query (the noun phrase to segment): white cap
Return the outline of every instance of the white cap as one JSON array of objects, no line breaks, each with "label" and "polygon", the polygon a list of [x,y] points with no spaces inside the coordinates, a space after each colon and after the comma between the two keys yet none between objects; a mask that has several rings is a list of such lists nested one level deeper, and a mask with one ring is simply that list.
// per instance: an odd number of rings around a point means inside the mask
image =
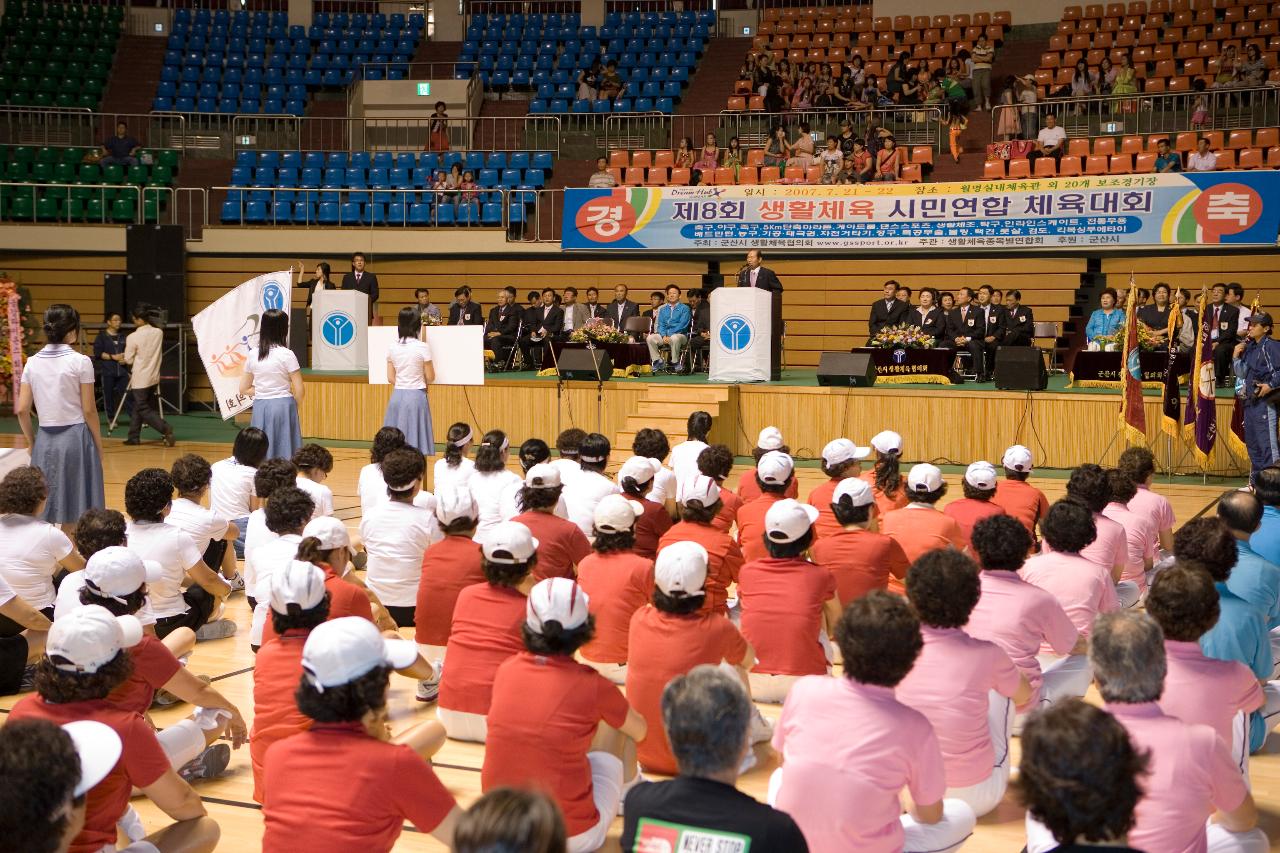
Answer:
[{"label": "white cap", "polygon": [[438,490],[435,494],[436,502],[435,513],[436,517],[441,523],[446,525],[463,518],[478,519],[478,510],[475,504],[474,499],[469,489],[447,486]]},{"label": "white cap", "polygon": [[994,466],[985,461],[975,461],[968,466],[965,473],[965,481],[975,489],[984,490],[990,490],[995,488],[997,483],[997,475]]},{"label": "white cap", "polygon": [[269,605],[271,609],[283,615],[287,614],[289,604],[297,604],[304,610],[310,610],[319,605],[324,598],[326,591],[324,585],[325,576],[323,570],[313,564],[296,559],[272,573],[269,580]]},{"label": "white cap", "polygon": [[767,451],[777,450],[782,447],[784,443],[782,434],[778,428],[774,426],[768,426],[763,429],[759,433],[756,446]]},{"label": "white cap", "polygon": [[302,659],[303,676],[319,691],[346,684],[380,666],[389,666],[395,669],[403,669],[413,664],[418,654],[416,644],[412,641],[384,638],[374,623],[360,616],[347,616],[326,621],[312,630],[304,645]]},{"label": "white cap", "polygon": [[539,634],[543,633],[545,623],[552,621],[558,622],[564,630],[573,630],[585,624],[588,618],[588,597],[574,580],[562,577],[546,578],[534,585],[529,594],[526,605],[526,624],[529,629]]},{"label": "white cap", "polygon": [[96,673],[100,667],[113,660],[121,650],[135,646],[142,638],[142,624],[133,616],[115,616],[99,605],[86,605],[69,612],[51,626],[46,641],[46,654],[51,658],[58,656],[70,662],[53,664],[60,670],[71,672]]},{"label": "white cap", "polygon": [[673,543],[659,551],[656,557],[654,571],[655,585],[666,595],[681,594],[685,596],[704,596],[708,564],[708,554],[703,545],[687,540]]},{"label": "white cap", "polygon": [[765,536],[769,541],[782,544],[794,542],[804,536],[808,532],[819,517],[819,511],[812,506],[793,499],[784,499],[774,503],[767,512],[765,518]]},{"label": "white cap", "polygon": [[605,533],[619,533],[633,530],[636,520],[645,512],[642,504],[618,494],[610,494],[601,499],[594,510],[593,521],[595,530]]},{"label": "white cap", "polygon": [[766,453],[757,461],[757,476],[762,482],[774,485],[782,485],[791,477],[794,470],[794,464],[792,458],[787,454],[775,450]]},{"label": "white cap", "polygon": [[870,443],[873,449],[882,455],[900,455],[902,451],[902,437],[897,433],[889,430],[885,430],[873,436]]},{"label": "white cap", "polygon": [[859,478],[845,478],[838,483],[833,493],[832,503],[839,503],[843,497],[849,497],[854,507],[866,506],[875,503],[874,492],[870,484]]},{"label": "white cap", "polygon": [[326,552],[337,548],[350,547],[350,536],[345,524],[341,520],[334,517],[325,515],[314,518],[308,522],[303,531],[303,538],[313,537],[319,540],[319,547]]},{"label": "white cap", "polygon": [[838,438],[828,443],[822,450],[822,458],[825,465],[830,468],[849,461],[866,459],[872,450],[868,447],[859,447],[847,438]]},{"label": "white cap", "polygon": [[915,493],[926,493],[935,491],[943,486],[944,481],[941,471],[934,465],[923,463],[913,466],[908,475],[907,480],[908,489]]},{"label": "white cap", "polygon": [[526,487],[538,489],[550,489],[560,487],[562,483],[559,469],[552,465],[545,463],[540,463],[532,466],[526,473],[524,483]]},{"label": "white cap", "polygon": [[1032,470],[1032,454],[1029,449],[1021,445],[1015,445],[1008,448],[1003,455],[1002,464],[1004,468],[1017,472],[1028,472]]},{"label": "white cap", "polygon": [[620,484],[625,478],[631,478],[638,484],[650,482],[661,467],[661,462],[651,458],[639,456],[633,456],[624,462],[617,476],[617,480]]},{"label": "white cap", "polygon": [[163,577],[163,570],[160,564],[154,561],[144,561],[133,552],[122,546],[109,546],[93,554],[86,563],[83,577],[86,587],[98,596],[124,603],[124,597],[134,593],[146,583],[156,582]]},{"label": "white cap", "polygon": [[60,726],[71,739],[80,761],[80,779],[73,792],[73,798],[79,798],[103,781],[116,765],[122,753],[122,743],[118,734],[106,724],[91,720],[77,720]]},{"label": "white cap", "polygon": [[527,562],[534,554],[539,545],[538,540],[533,537],[528,527],[520,523],[509,521],[499,523],[492,527],[486,535],[482,547],[484,557],[491,562],[503,564],[514,564]]},{"label": "white cap", "polygon": [[703,507],[707,507],[720,499],[721,489],[714,479],[700,474],[679,481],[677,489],[677,502],[683,504],[695,500],[700,502]]}]

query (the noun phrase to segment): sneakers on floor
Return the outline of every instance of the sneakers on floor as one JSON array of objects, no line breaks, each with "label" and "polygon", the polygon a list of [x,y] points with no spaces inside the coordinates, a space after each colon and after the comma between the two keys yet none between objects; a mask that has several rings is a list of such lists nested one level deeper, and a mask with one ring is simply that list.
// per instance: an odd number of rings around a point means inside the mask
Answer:
[{"label": "sneakers on floor", "polygon": [[417,701],[425,703],[436,702],[439,692],[439,679],[433,681],[421,680],[417,681],[417,687],[415,697]]},{"label": "sneakers on floor", "polygon": [[25,666],[20,683],[19,692],[32,692],[35,688],[34,682],[37,668],[35,664],[29,664]]},{"label": "sneakers on floor", "polygon": [[231,755],[231,747],[224,743],[216,743],[206,748],[201,754],[178,770],[179,775],[188,783],[192,783],[198,780],[215,778],[227,769]]},{"label": "sneakers on floor", "polygon": [[751,744],[767,742],[771,739],[773,731],[772,725],[763,717],[758,708],[753,707],[752,717],[749,729]]},{"label": "sneakers on floor", "polygon": [[[153,707],[168,707],[184,701],[166,690],[161,689],[156,691],[153,701]],[[204,674],[196,675],[198,679],[206,684],[210,684],[211,680],[210,676]]]},{"label": "sneakers on floor", "polygon": [[223,577],[224,581],[230,586],[232,593],[239,591],[244,591],[245,587],[245,582],[242,573],[238,573],[230,578]]},{"label": "sneakers on floor", "polygon": [[196,631],[196,641],[205,641],[225,638],[235,635],[238,627],[233,620],[223,618],[208,622]]}]

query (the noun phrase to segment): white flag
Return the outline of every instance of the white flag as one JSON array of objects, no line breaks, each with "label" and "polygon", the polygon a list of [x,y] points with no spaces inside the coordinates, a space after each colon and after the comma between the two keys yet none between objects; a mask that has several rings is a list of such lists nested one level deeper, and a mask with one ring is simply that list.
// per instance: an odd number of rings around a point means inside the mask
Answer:
[{"label": "white flag", "polygon": [[290,270],[257,276],[225,294],[192,319],[201,361],[208,375],[223,419],[229,419],[252,406],[252,399],[240,394],[239,389],[245,363],[257,348],[259,323],[263,312],[270,309],[289,310],[292,275]]}]

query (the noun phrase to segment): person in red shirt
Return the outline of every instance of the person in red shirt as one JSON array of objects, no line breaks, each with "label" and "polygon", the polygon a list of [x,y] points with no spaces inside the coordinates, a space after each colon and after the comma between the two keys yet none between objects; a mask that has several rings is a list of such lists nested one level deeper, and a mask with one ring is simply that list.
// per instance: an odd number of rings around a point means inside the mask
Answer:
[{"label": "person in red shirt", "polygon": [[517,500],[522,512],[511,520],[526,525],[538,542],[538,566],[534,573],[534,582],[549,577],[576,578],[576,565],[591,552],[591,545],[578,525],[554,514],[563,489],[559,470],[550,464],[536,464],[527,472]]},{"label": "person in red shirt", "polygon": [[803,558],[813,541],[818,509],[789,498],[774,503],[766,513],[764,538],[769,556],[746,563],[740,574],[738,590],[741,607],[741,630],[758,655],[750,676],[752,694],[758,701],[782,703],[795,680],[805,675],[830,674],[829,639],[841,615],[835,577],[829,570]]},{"label": "person in red shirt", "polygon": [[579,566],[578,581],[588,598],[595,627],[593,635],[578,652],[582,660],[615,683],[625,683],[630,619],[648,600],[653,587],[653,560],[635,552],[635,530],[643,516],[641,504],[622,495],[610,495],[602,499],[594,514],[594,553],[585,558]]},{"label": "person in red shirt", "polygon": [[903,508],[910,502],[900,470],[900,462],[903,446],[902,437],[896,432],[885,430],[871,438],[871,446],[876,451],[877,457],[872,469],[859,475],[865,481],[873,487],[877,505],[881,516],[893,510]]},{"label": "person in red shirt", "polygon": [[721,443],[704,448],[699,454],[696,461],[698,472],[705,476],[712,478],[721,489],[720,498],[723,505],[712,523],[715,528],[728,533],[736,522],[738,512],[743,504],[742,498],[724,486],[734,466],[734,456],[731,449]]},{"label": "person in red shirt", "polygon": [[[759,434],[756,447],[751,452],[757,464],[766,453],[775,452],[790,455],[790,449],[784,442],[781,432],[776,427],[770,426],[763,429]],[[745,504],[757,499],[763,492],[753,470],[743,471],[740,476],[736,492]],[[794,498],[798,497],[798,483],[792,481],[786,489],[785,497]]]},{"label": "person in red shirt", "polygon": [[811,554],[814,561],[831,572],[835,578],[841,608],[873,590],[887,588],[891,577],[900,582],[905,578],[909,563],[905,553],[894,539],[878,531],[878,508],[872,486],[861,479],[848,478],[840,482],[833,494],[831,509],[841,528],[839,532],[822,538],[812,545]]},{"label": "person in red shirt", "polygon": [[1013,445],[1005,451],[1002,460],[1005,478],[998,483],[992,502],[1002,507],[1006,513],[1020,521],[1036,541],[1038,523],[1048,514],[1049,504],[1043,492],[1027,482],[1032,470],[1032,455],[1029,449],[1020,445]]},{"label": "person in red shirt", "polygon": [[[217,825],[210,821],[199,795],[173,769],[151,726],[137,713],[112,704],[108,695],[126,681],[133,663],[126,651],[142,640],[142,626],[134,616],[115,616],[98,605],[86,605],[70,612],[51,626],[45,656],[37,666],[36,693],[20,700],[8,715],[7,723],[36,719],[62,725],[82,720],[101,722],[113,730],[121,742],[121,755],[109,773],[87,793],[83,826],[68,847],[70,853],[95,853],[114,848],[117,837],[117,823],[127,812],[134,787],[177,823],[178,834],[196,839],[195,850],[213,850],[219,837]],[[180,849],[157,834],[143,839],[162,851]]]},{"label": "person in red shirt", "polygon": [[[665,505],[658,503],[647,498],[657,472],[662,467],[661,463],[648,457],[634,456],[624,463],[617,476],[617,482],[625,497],[640,504],[643,510],[642,515],[636,520],[633,531],[635,539],[634,553],[651,560],[655,557],[660,539],[673,526],[673,520]],[[675,495],[673,491],[671,505],[675,506]]]},{"label": "person in red shirt", "polygon": [[[745,689],[749,691],[748,670],[754,663],[754,650],[728,618],[704,605],[709,577],[707,549],[695,541],[678,541],[660,550],[655,565],[655,587],[651,604],[634,613],[629,630],[626,694],[632,706],[643,715],[648,725],[648,735],[639,745],[637,755],[643,769],[671,776],[679,772],[663,728],[661,696],[668,681],[700,664],[718,665],[725,661],[737,669]],[[753,744],[767,740],[772,732],[756,710],[751,731]]]},{"label": "person in red shirt", "polygon": [[[936,505],[946,493],[947,487],[940,470],[935,466],[926,463],[913,466],[908,475],[906,489],[912,500],[906,507],[886,513],[881,522],[882,531],[895,539],[912,562],[924,553],[937,548],[952,547],[962,551],[968,551],[969,542],[958,522],[938,510]],[[906,591],[895,580],[889,584],[889,591],[900,593]]]},{"label": "person in red shirt", "polygon": [[481,781],[485,792],[501,787],[531,788],[548,792],[562,809],[568,836],[567,851],[595,851],[602,846],[621,805],[625,789],[637,780],[633,744],[646,738],[646,719],[633,709],[618,688],[593,669],[574,660],[574,653],[590,639],[595,629],[588,598],[575,581],[563,577],[542,580],[530,590],[522,633],[525,649],[501,664],[495,677]]},{"label": "person in red shirt", "polygon": [[709,556],[709,563],[705,598],[698,599],[705,608],[724,615],[728,614],[727,603],[729,586],[737,582],[738,574],[744,560],[739,546],[727,533],[716,528],[712,523],[721,509],[719,486],[709,477],[699,475],[682,481],[678,485],[678,502],[682,519],[660,539],[659,552],[677,542],[686,541],[696,542],[706,550]]},{"label": "person in red shirt", "polygon": [[[480,546],[473,541],[480,516],[470,491],[464,488],[447,487],[437,491],[435,514],[445,538],[426,549],[424,554],[415,613],[415,638],[421,652],[439,674],[449,638],[456,602],[461,592],[467,587],[486,582]],[[426,702],[438,696],[438,680],[434,683],[424,682],[419,684],[418,697]]]},{"label": "person in red shirt", "polygon": [[784,499],[790,486],[794,484],[794,463],[789,455],[776,451],[771,451],[760,458],[757,464],[755,478],[761,492],[759,497],[746,501],[739,511],[737,519],[739,546],[743,553],[744,562],[762,559],[769,555],[765,545],[765,516],[774,504]]},{"label": "person in red shirt", "polygon": [[389,853],[407,821],[448,847],[461,812],[454,799],[435,774],[427,759],[445,742],[439,722],[424,722],[392,737],[386,710],[390,671],[411,666],[418,654],[413,642],[384,638],[370,621],[357,617],[345,617],[318,624],[305,641],[301,660],[302,676],[295,695],[299,710],[312,721],[311,728],[277,743],[266,754],[263,851],[267,853],[337,853],[354,850]]},{"label": "person in red shirt", "polygon": [[966,470],[962,483],[964,498],[953,501],[944,508],[944,514],[956,520],[959,524],[967,541],[971,536],[974,525],[983,519],[996,515],[1006,514],[1005,509],[992,501],[997,487],[997,476],[994,466],[984,461],[978,461],[970,464]]},{"label": "person in red shirt", "polygon": [[486,715],[489,709],[494,675],[501,664],[523,648],[521,633],[528,592],[534,584],[532,573],[537,564],[538,543],[525,525],[515,522],[500,522],[491,528],[483,544],[481,566],[487,582],[463,588],[456,601],[446,651],[447,666],[442,669],[437,716],[452,739],[485,742],[487,735]]},{"label": "person in red shirt", "polygon": [[838,485],[847,478],[858,478],[861,473],[861,460],[869,456],[871,448],[858,446],[846,438],[838,438],[828,443],[822,450],[822,469],[829,479],[813,488],[808,496],[807,503],[818,509],[820,515],[815,527],[815,539],[835,534],[842,530],[842,526],[837,520],[831,508],[834,493]]}]

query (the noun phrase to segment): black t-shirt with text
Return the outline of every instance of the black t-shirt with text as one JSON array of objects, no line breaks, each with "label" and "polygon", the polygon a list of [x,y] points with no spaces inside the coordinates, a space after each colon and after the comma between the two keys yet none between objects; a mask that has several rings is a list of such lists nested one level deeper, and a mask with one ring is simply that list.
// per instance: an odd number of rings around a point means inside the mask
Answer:
[{"label": "black t-shirt with text", "polygon": [[679,777],[672,781],[640,784],[627,794],[621,845],[623,853],[643,853],[654,850],[713,850],[717,853],[807,853],[808,848],[802,833],[790,816],[757,801],[733,787],[713,780],[690,777]]}]

